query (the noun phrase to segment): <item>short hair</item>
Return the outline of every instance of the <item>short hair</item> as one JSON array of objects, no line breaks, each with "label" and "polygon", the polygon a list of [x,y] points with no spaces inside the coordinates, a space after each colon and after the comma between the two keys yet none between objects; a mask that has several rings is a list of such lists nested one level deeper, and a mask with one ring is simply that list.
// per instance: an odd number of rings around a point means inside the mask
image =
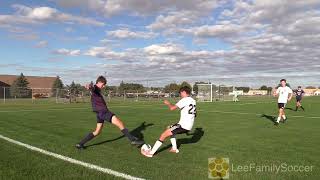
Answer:
[{"label": "short hair", "polygon": [[191,93],[191,88],[187,86],[184,86],[180,88],[179,92],[183,92],[184,90],[189,96]]},{"label": "short hair", "polygon": [[98,82],[101,82],[105,84],[107,83],[107,81],[105,77],[103,76],[99,76],[96,81],[96,85]]},{"label": "short hair", "polygon": [[285,81],[286,83],[286,79],[281,79],[280,82]]},{"label": "short hair", "polygon": [[298,88],[301,88],[301,86],[298,86]]}]

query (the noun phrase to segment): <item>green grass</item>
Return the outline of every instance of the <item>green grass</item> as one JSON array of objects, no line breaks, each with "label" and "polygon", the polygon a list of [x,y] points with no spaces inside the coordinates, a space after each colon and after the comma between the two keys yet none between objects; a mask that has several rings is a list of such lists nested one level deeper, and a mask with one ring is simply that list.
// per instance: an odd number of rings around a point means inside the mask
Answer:
[{"label": "green grass", "polygon": [[[280,165],[284,163],[291,165],[304,165],[313,166],[312,172],[257,172],[253,170],[249,172],[230,172],[230,179],[318,179],[320,175],[319,131],[320,123],[320,97],[306,97],[303,102],[306,110],[297,112],[286,109],[288,119],[287,123],[274,126],[270,119],[278,114],[275,99],[267,98],[249,98],[237,103],[228,102],[198,103],[198,115],[193,129],[198,128],[194,135],[181,135],[177,137],[178,143],[182,143],[179,154],[170,154],[166,148],[170,145],[169,139],[165,142],[160,151],[154,158],[146,158],[141,155],[139,149],[129,144],[127,138],[121,138],[120,130],[107,123],[101,135],[88,143],[89,147],[83,151],[79,151],[74,148],[74,144],[80,140],[90,131],[94,129],[96,121],[88,103],[67,104],[12,102],[5,104],[0,104],[0,134],[5,136],[43,149],[134,176],[150,179],[208,179],[208,158],[215,157],[228,157],[233,167],[249,165],[253,162],[257,165]],[[10,143],[0,139],[0,179],[118,179],[113,176],[68,163],[24,148]],[[159,102],[117,102],[109,102],[110,109],[125,122],[126,126],[136,135],[144,138],[146,142],[152,145],[167,125],[177,122],[179,118],[179,112],[169,112],[167,108]],[[294,100],[286,106],[294,109]]]}]

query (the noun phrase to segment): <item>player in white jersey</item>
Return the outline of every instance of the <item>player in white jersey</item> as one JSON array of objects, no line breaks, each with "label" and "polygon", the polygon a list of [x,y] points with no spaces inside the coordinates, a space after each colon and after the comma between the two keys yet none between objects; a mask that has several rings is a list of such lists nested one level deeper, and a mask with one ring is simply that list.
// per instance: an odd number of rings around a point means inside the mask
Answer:
[{"label": "player in white jersey", "polygon": [[170,101],[165,100],[164,103],[168,106],[171,111],[178,109],[182,110],[181,111],[180,114],[180,121],[176,124],[169,126],[161,135],[159,139],[155,143],[153,147],[150,151],[142,151],[142,154],[147,157],[152,157],[162,144],[167,137],[171,136],[170,140],[172,145],[170,152],[174,153],[178,153],[179,151],[177,147],[175,135],[189,132],[192,129],[196,115],[196,102],[191,96],[190,98],[191,90],[189,87],[185,86],[185,87],[180,88],[180,95],[182,99],[177,103],[174,105],[169,102]]},{"label": "player in white jersey", "polygon": [[286,118],[284,110],[285,106],[287,103],[287,102],[291,100],[293,95],[293,91],[287,86],[286,85],[286,81],[285,79],[281,79],[280,82],[281,86],[277,89],[274,95],[277,96],[278,96],[278,101],[279,115],[276,122],[275,121],[275,125],[278,125],[282,117],[284,123],[286,119]]}]

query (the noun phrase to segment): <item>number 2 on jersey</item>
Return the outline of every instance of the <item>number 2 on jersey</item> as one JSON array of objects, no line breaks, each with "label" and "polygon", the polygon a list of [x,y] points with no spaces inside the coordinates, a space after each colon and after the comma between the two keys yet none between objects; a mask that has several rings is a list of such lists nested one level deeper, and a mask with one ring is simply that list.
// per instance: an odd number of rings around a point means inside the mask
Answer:
[{"label": "number 2 on jersey", "polygon": [[197,115],[196,110],[196,105],[190,104],[189,106],[190,108],[188,112],[190,113],[188,114],[194,114],[196,118],[196,113]]}]

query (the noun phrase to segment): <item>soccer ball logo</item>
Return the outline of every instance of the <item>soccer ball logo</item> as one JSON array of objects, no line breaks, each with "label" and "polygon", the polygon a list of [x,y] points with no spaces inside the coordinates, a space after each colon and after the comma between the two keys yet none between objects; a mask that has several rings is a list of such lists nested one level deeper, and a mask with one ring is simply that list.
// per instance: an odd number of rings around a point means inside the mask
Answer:
[{"label": "soccer ball logo", "polygon": [[208,161],[208,174],[209,178],[214,179],[228,179],[229,177],[229,158],[209,158]]}]

